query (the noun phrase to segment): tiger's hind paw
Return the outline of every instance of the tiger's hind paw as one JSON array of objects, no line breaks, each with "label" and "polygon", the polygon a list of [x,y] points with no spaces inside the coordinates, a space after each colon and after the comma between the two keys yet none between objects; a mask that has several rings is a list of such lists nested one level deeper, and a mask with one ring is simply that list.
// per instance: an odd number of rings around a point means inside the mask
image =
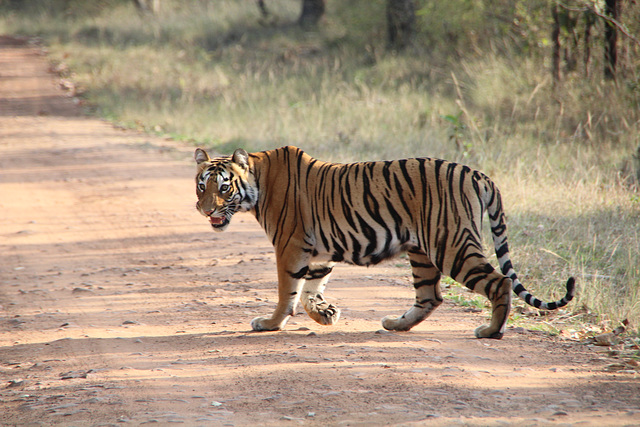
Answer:
[{"label": "tiger's hind paw", "polygon": [[406,320],[404,316],[399,317],[397,316],[390,315],[384,317],[381,322],[384,329],[391,331],[406,331],[410,330],[413,324],[409,324]]},{"label": "tiger's hind paw", "polygon": [[501,339],[504,335],[502,331],[492,331],[490,326],[488,325],[483,325],[477,328],[476,328],[474,332],[476,337],[477,338],[481,339],[482,338]]}]

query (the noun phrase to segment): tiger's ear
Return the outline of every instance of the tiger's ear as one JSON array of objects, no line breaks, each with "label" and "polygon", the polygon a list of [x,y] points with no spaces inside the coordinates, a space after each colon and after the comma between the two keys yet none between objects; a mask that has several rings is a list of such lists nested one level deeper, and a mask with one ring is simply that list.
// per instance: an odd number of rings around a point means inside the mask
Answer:
[{"label": "tiger's ear", "polygon": [[248,153],[243,149],[239,148],[234,151],[232,158],[235,163],[239,165],[245,170],[248,166]]},{"label": "tiger's ear", "polygon": [[203,149],[199,148],[197,148],[194,154],[194,156],[195,160],[198,165],[202,164],[202,163],[210,161],[210,158],[208,154]]}]

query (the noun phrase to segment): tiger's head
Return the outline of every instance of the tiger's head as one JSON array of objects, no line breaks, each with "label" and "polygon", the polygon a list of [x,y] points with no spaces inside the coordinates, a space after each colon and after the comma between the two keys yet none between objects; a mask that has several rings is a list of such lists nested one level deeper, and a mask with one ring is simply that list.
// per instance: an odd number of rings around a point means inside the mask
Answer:
[{"label": "tiger's head", "polygon": [[227,228],[233,215],[239,211],[248,211],[256,204],[258,194],[253,174],[250,169],[249,156],[245,150],[239,148],[230,156],[219,157],[211,159],[203,149],[197,148],[194,156],[197,164],[196,185],[196,192],[198,199],[196,209],[203,215],[208,217],[214,231],[222,231]]}]

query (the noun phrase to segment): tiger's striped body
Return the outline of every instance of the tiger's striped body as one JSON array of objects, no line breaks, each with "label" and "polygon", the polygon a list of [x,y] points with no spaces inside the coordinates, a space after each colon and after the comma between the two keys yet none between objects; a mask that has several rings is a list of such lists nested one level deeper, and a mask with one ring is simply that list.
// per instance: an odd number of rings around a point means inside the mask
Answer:
[{"label": "tiger's striped body", "polygon": [[[223,230],[236,211],[252,211],[276,248],[280,300],[271,318],[257,318],[252,321],[253,330],[277,330],[283,327],[299,301],[313,319],[322,324],[334,324],[339,318],[339,310],[324,299],[323,293],[335,262],[345,262],[360,265],[371,265],[406,251],[412,267],[416,297],[415,304],[401,317],[385,317],[382,325],[389,330],[408,330],[426,318],[441,303],[440,278],[442,273],[490,299],[493,311],[491,323],[475,329],[477,338],[502,338],[510,308],[512,290],[529,304],[542,309],[554,309],[568,303],[573,298],[574,282],[572,277],[567,284],[567,295],[559,302],[545,303],[532,296],[519,282],[509,259],[505,220],[499,190],[488,177],[465,166],[437,159],[424,158],[347,164],[326,163],[312,158],[294,146],[250,154],[238,149],[232,156],[211,159],[202,149],[196,150],[198,199],[197,208],[209,218],[214,230]],[[483,254],[481,239],[482,218],[484,211],[488,212],[496,251],[503,275],[495,270]]]}]

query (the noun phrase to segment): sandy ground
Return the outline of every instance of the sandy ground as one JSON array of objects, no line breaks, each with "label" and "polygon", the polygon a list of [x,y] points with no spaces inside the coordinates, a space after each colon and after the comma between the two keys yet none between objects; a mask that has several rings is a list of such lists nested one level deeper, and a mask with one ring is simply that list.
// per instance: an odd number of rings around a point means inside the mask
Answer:
[{"label": "sandy ground", "polygon": [[253,316],[270,314],[276,303],[275,264],[271,246],[252,216],[239,214],[226,233],[213,233],[207,221],[195,211],[193,148],[121,129],[85,116],[58,87],[38,49],[0,37],[0,425],[171,425],[452,425],[640,425],[640,380],[637,372],[607,373],[603,367],[610,362],[597,348],[520,328],[510,328],[502,341],[473,339],[473,328],[486,321],[486,316],[446,302],[431,318],[408,333],[381,332],[380,319],[386,314],[401,314],[413,301],[407,261],[399,260],[374,268],[337,266],[326,295],[343,309],[342,320],[333,327],[322,327],[300,312],[282,332],[253,333],[248,325]]}]

